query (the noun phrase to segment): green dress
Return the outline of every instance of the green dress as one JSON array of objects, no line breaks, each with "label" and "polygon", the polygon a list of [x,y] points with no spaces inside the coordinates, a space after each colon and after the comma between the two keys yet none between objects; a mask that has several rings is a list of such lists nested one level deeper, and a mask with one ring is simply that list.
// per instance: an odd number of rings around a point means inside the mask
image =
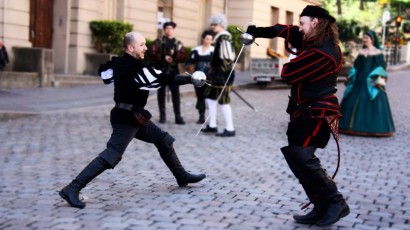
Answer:
[{"label": "green dress", "polygon": [[385,70],[386,65],[382,54],[376,55],[359,55],[355,61],[352,69],[349,74],[349,79],[341,104],[341,112],[342,116],[339,125],[339,132],[342,133],[354,135],[371,136],[392,136],[395,129],[387,95],[385,90],[385,86],[378,87],[374,84],[378,76],[382,76],[387,78],[387,74]]}]

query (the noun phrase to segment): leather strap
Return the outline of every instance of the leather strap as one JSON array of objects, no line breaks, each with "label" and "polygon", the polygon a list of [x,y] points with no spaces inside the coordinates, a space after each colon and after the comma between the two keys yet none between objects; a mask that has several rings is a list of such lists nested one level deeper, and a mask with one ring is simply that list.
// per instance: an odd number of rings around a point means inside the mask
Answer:
[{"label": "leather strap", "polygon": [[118,108],[130,111],[134,111],[135,106],[131,104],[123,103],[116,103],[115,106],[115,108]]}]

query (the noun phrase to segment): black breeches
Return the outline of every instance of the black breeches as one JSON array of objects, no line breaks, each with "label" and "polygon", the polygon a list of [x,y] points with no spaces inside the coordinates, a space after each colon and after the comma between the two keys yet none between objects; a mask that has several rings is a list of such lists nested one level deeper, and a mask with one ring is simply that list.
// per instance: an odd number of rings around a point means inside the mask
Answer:
[{"label": "black breeches", "polygon": [[172,100],[174,107],[177,106],[179,107],[180,101],[180,96],[179,85],[174,84],[170,84],[170,85],[160,87],[157,92],[157,96],[159,105],[165,105],[166,95],[166,90],[168,86],[171,92]]},{"label": "black breeches", "polygon": [[107,148],[102,152],[101,152],[99,156],[109,163],[112,168],[116,166],[122,158],[122,156],[131,140],[135,138],[148,143],[154,143],[157,147],[158,143],[161,143],[167,140],[167,145],[172,145],[174,138],[154,124],[153,122],[149,122],[148,126],[144,127],[135,126],[131,125],[117,124],[112,124],[113,131],[109,140],[107,144]]},{"label": "black breeches", "polygon": [[324,148],[327,144],[330,138],[330,134],[331,132],[329,127],[324,119],[312,119],[304,118],[301,116],[292,120],[288,123],[288,127],[287,132],[289,146],[303,146],[305,147],[310,146],[314,146],[320,148]]}]

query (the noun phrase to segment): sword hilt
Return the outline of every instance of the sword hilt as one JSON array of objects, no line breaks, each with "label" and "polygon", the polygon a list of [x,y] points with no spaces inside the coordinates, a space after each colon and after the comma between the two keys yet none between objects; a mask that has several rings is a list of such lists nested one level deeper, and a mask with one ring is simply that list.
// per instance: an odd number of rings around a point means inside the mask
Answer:
[{"label": "sword hilt", "polygon": [[255,43],[258,47],[259,45],[259,44],[255,42],[255,38],[250,34],[243,31],[239,28],[237,26],[237,30],[238,30],[242,33],[240,37],[240,39],[242,43],[242,44],[247,45],[252,45],[250,44]]}]

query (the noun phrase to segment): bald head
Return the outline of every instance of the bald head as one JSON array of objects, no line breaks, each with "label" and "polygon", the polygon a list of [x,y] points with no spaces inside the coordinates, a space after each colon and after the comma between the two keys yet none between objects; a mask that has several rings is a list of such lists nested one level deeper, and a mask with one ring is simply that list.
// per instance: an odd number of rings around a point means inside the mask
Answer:
[{"label": "bald head", "polygon": [[144,38],[142,34],[137,32],[130,32],[126,34],[124,38],[123,45],[124,50],[125,50],[127,49],[127,45],[132,44],[135,40],[136,42],[139,38],[139,40],[143,40]]},{"label": "bald head", "polygon": [[124,51],[132,56],[137,59],[143,59],[145,51],[147,50],[145,37],[140,33],[136,32],[130,32],[125,35],[124,39],[123,44]]}]

